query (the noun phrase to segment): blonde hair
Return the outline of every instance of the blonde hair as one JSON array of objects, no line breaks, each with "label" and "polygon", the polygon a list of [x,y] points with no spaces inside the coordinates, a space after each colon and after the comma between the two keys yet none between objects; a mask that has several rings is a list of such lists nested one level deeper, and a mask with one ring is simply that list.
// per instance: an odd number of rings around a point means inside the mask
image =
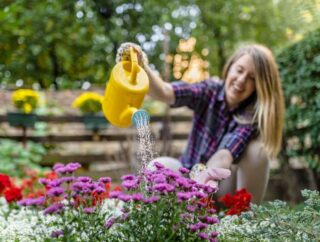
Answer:
[{"label": "blonde hair", "polygon": [[272,53],[267,47],[257,44],[251,44],[240,48],[231,56],[225,65],[223,71],[223,79],[226,80],[229,71],[232,64],[245,54],[247,54],[252,58],[254,65],[254,70],[256,93],[257,99],[253,109],[253,121],[257,123],[259,131],[264,148],[269,158],[275,158],[278,154],[281,148],[284,123],[284,117],[285,109],[283,93],[280,79],[277,65]]}]

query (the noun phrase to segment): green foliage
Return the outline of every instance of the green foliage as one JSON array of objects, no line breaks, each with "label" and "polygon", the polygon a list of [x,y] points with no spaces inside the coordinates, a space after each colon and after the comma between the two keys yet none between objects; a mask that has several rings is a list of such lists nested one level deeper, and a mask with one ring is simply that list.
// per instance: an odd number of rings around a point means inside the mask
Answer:
[{"label": "green foliage", "polygon": [[21,177],[21,178],[25,177],[25,169],[32,169],[41,170],[41,166],[37,164],[42,160],[42,159],[46,152],[45,148],[42,145],[31,142],[27,143],[26,147],[24,147],[19,143],[14,141],[8,140],[0,140],[0,155],[1,159],[0,168],[0,173],[3,173],[13,177]]},{"label": "green foliage", "polygon": [[3,63],[0,68],[2,82],[14,82],[19,79],[23,80],[25,86],[27,86],[37,81],[43,89],[51,86],[72,87],[80,86],[84,81],[103,82],[106,78],[106,63],[105,58],[108,53],[104,49],[109,40],[104,36],[104,30],[97,18],[92,7],[92,1],[39,1],[19,0],[17,1],[6,1],[1,3],[0,18],[0,28],[2,33],[0,37],[0,49],[2,54],[0,58],[0,63]]},{"label": "green foliage", "polygon": [[320,28],[309,34],[301,41],[283,50],[278,56],[278,61],[285,94],[287,111],[286,112],[286,136],[287,144],[286,155],[290,157],[295,157],[304,156],[309,164],[310,168],[320,171],[320,155],[319,151],[320,143],[320,86],[319,82],[320,70]]},{"label": "green foliage", "polygon": [[[320,14],[310,10],[315,9],[313,0],[302,1],[298,0],[288,0],[270,1],[258,0],[254,1],[250,0],[240,0],[226,1],[222,0],[210,1],[197,0],[196,3],[199,7],[201,12],[200,19],[200,25],[193,33],[198,39],[197,45],[199,50],[202,48],[208,48],[210,52],[208,59],[211,64],[211,73],[220,73],[227,58],[239,43],[246,42],[258,42],[266,45],[275,50],[284,46],[294,37],[287,34],[288,30],[292,31],[292,35],[301,34],[307,29],[314,28],[315,24],[320,23],[319,19],[314,17]],[[314,23],[306,22],[302,15],[306,10],[314,20]]]},{"label": "green foliage", "polygon": [[4,87],[18,82],[28,88],[35,83],[39,83],[40,88],[79,88],[85,83],[105,84],[113,66],[117,49],[121,43],[129,41],[139,43],[149,56],[150,61],[162,72],[164,59],[163,53],[174,55],[180,39],[192,36],[197,39],[196,51],[200,54],[203,48],[209,48],[209,55],[205,58],[211,63],[210,72],[215,75],[219,74],[226,58],[239,42],[255,41],[263,43],[272,48],[281,47],[294,37],[288,35],[288,29],[292,35],[303,34],[304,30],[309,29],[319,22],[319,15],[315,6],[318,0],[289,0],[269,1],[235,0],[231,1],[217,0],[213,1],[185,0],[174,0],[163,2],[156,0],[137,0],[129,2],[125,0],[83,0],[79,1],[65,0],[48,1],[24,0],[5,0],[0,2],[0,27],[1,31],[0,42],[0,82]]},{"label": "green foliage", "polygon": [[239,217],[233,216],[234,217],[228,216],[221,220],[218,230],[220,232],[219,241],[291,241],[317,241],[320,237],[320,196],[318,191],[303,190],[302,194],[306,199],[303,209],[291,209],[285,202],[279,201],[275,201],[262,206],[253,205],[251,211],[244,213]]}]

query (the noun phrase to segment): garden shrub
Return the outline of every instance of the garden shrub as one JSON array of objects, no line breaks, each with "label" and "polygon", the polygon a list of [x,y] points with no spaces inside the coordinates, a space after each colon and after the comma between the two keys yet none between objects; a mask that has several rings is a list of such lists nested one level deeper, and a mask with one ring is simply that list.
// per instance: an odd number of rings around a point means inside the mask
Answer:
[{"label": "garden shrub", "polygon": [[286,203],[279,200],[263,205],[252,205],[251,211],[243,213],[239,216],[227,216],[223,218],[217,226],[216,230],[220,232],[219,241],[282,241],[317,241],[320,237],[320,196],[318,191],[302,190],[302,196],[306,199],[302,208],[291,209]]},{"label": "garden shrub", "polygon": [[278,62],[283,85],[286,102],[286,136],[287,146],[285,154],[289,157],[304,157],[308,163],[310,168],[316,171],[320,171],[320,94],[320,84],[319,80],[320,74],[320,28],[306,35],[304,39],[284,49],[277,57]]},{"label": "garden shrub", "polygon": [[44,169],[39,164],[43,157],[47,152],[43,145],[29,141],[24,148],[21,143],[14,141],[4,139],[0,141],[0,155],[1,159],[0,172],[6,174],[10,176],[19,177],[24,177],[26,173],[26,170],[30,169],[34,169],[39,171]]}]

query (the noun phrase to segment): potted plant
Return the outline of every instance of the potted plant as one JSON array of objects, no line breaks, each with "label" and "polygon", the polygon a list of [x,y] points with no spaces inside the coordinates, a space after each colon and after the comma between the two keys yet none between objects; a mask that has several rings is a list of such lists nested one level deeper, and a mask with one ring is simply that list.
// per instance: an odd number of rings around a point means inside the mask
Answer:
[{"label": "potted plant", "polygon": [[84,92],[73,101],[72,106],[75,108],[79,109],[83,114],[83,121],[85,125],[85,126],[88,130],[97,131],[100,129],[104,129],[106,128],[108,123],[104,116],[100,114],[102,109],[102,104],[103,96],[97,93],[93,92]]},{"label": "potted plant", "polygon": [[39,101],[39,94],[38,92],[31,89],[18,89],[12,93],[12,100],[15,107],[18,111],[19,112],[9,112],[7,113],[7,117],[8,123],[12,126],[17,127],[21,127],[25,128],[30,127],[34,127],[34,125],[36,121],[36,115],[32,112],[38,107]]}]

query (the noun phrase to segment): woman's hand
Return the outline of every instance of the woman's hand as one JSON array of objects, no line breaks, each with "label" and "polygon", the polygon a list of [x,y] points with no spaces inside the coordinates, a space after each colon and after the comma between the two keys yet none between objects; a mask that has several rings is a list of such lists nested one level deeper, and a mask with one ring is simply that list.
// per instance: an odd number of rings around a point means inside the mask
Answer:
[{"label": "woman's hand", "polygon": [[117,51],[116,59],[116,63],[120,62],[121,61],[128,61],[131,59],[130,56],[130,47],[132,47],[137,54],[138,58],[138,64],[142,67],[144,68],[148,66],[149,63],[148,58],[144,51],[142,51],[141,47],[138,45],[134,43],[128,42],[126,42],[121,44]]},{"label": "woman's hand", "polygon": [[173,89],[170,83],[165,82],[148,66],[149,62],[146,54],[144,53],[139,45],[130,42],[122,43],[117,51],[116,62],[123,61],[130,61],[130,47],[133,47],[136,52],[138,56],[138,64],[144,69],[148,76],[149,80],[149,92],[150,96],[157,100],[162,101],[168,104],[173,104],[175,101],[175,97]]},{"label": "woman's hand", "polygon": [[231,175],[231,171],[229,169],[221,168],[208,168],[200,172],[195,176],[194,180],[199,183],[202,184],[210,186],[215,189],[218,189],[218,182],[229,177]]}]

